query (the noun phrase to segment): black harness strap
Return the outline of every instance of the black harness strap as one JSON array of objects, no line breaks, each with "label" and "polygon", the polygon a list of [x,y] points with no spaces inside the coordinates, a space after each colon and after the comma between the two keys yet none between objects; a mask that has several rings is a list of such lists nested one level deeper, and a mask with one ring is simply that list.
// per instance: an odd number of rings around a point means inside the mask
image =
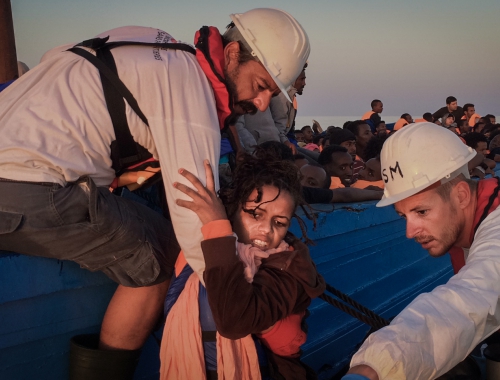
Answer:
[{"label": "black harness strap", "polygon": [[[110,52],[105,53],[101,50],[97,50],[104,55],[108,55],[108,65],[106,65],[103,61],[87,51],[79,48],[72,48],[68,50],[90,61],[98,70],[101,78],[105,100],[111,119],[115,133],[116,139],[111,145],[111,157],[116,175],[120,175],[125,167],[137,162],[147,160],[153,156],[146,149],[135,142],[132,135],[126,118],[124,98],[130,106],[146,125],[149,125],[147,119],[140,109],[136,100],[128,89],[113,71],[117,69],[114,60],[109,60]],[[108,66],[109,64],[113,69]]]},{"label": "black harness strap", "polygon": [[216,342],[216,331],[202,331],[202,342]]},{"label": "black harness strap", "polygon": [[[114,129],[116,138],[111,145],[111,157],[116,175],[120,175],[126,167],[146,160],[152,157],[149,151],[134,141],[127,120],[124,99],[144,123],[149,126],[147,118],[140,109],[137,101],[119,77],[113,55],[110,50],[122,46],[150,46],[165,49],[176,49],[195,54],[195,50],[186,44],[176,43],[147,43],[131,41],[120,41],[108,43],[109,37],[86,40],[68,50],[86,59],[98,69],[102,83],[104,96]],[[95,55],[77,46],[87,47],[97,51]]]},{"label": "black harness strap", "polygon": [[[115,42],[105,43],[104,48],[111,49],[122,46],[145,46],[156,47],[160,49],[166,49],[179,50],[187,52],[195,55],[196,53],[195,49],[188,45],[183,43],[151,43],[131,41],[117,41]],[[85,46],[84,44],[80,46]]]}]

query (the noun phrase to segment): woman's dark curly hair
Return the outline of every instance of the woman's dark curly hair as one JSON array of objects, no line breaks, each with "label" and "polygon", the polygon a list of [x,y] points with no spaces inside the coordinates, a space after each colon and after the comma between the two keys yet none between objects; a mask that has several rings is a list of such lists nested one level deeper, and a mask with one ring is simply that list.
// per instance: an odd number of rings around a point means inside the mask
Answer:
[{"label": "woman's dark curly hair", "polygon": [[[249,199],[250,194],[256,189],[258,193],[256,199],[252,199],[253,202],[259,203],[262,198],[262,187],[266,185],[277,187],[279,191],[275,199],[268,202],[272,202],[280,195],[282,191],[286,191],[291,195],[294,202],[294,208],[304,203],[302,195],[299,172],[293,162],[276,158],[275,154],[265,154],[261,152],[258,157],[246,154],[238,163],[233,173],[233,179],[229,184],[219,190],[219,196],[225,206],[229,219],[233,217],[241,205],[241,208]],[[252,213],[256,210],[248,210],[242,209],[246,212]]]}]

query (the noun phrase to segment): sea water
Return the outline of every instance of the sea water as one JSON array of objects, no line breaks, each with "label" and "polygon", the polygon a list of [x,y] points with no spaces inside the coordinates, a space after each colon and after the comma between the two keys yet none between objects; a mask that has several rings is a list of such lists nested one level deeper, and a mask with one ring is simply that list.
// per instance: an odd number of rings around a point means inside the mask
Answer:
[{"label": "sea water", "polygon": [[[326,130],[329,126],[333,126],[342,128],[344,123],[348,121],[360,120],[360,115],[356,116],[297,116],[295,120],[295,129],[298,130],[307,125],[312,127],[313,123],[313,120],[316,120],[320,125],[323,130]],[[394,123],[401,117],[397,116],[389,116],[381,115],[382,120],[383,120],[387,123]]]}]

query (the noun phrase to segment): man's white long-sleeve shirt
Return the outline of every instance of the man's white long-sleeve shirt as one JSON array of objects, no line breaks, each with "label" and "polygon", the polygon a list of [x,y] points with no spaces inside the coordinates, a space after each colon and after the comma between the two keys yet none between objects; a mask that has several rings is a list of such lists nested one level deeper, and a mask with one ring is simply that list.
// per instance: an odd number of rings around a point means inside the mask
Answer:
[{"label": "man's white long-sleeve shirt", "polygon": [[[65,50],[74,45],[68,45],[50,50],[45,54],[41,63],[0,94],[0,177],[14,180],[65,184],[88,174],[98,186],[109,186],[116,175],[111,167],[110,146],[115,136],[109,113],[106,106],[99,74],[96,68],[83,58]],[[217,164],[220,152],[220,133],[213,90],[194,55],[180,50],[165,50],[147,46],[124,46],[112,50],[119,76],[134,96],[149,122],[148,128],[126,102],[126,116],[133,138],[160,160],[170,214],[176,235],[188,263],[201,276],[205,267],[200,243],[202,239],[200,218],[193,212],[175,205],[175,198],[190,199],[171,185],[176,181],[190,185],[177,171],[183,167],[205,182],[204,158],[211,161],[218,188]],[[100,34],[99,37],[110,36],[109,41],[172,42],[172,37],[160,29],[140,27],[122,27]]]},{"label": "man's white long-sleeve shirt", "polygon": [[354,356],[351,362],[351,367],[363,364],[370,366],[378,373],[380,380],[389,379],[433,379],[447,372],[466,357],[481,341],[500,328],[500,208],[496,208],[481,224],[477,230],[464,267],[444,285],[438,287],[429,293],[421,294],[411,303],[392,321],[390,326],[384,328],[371,335]]}]

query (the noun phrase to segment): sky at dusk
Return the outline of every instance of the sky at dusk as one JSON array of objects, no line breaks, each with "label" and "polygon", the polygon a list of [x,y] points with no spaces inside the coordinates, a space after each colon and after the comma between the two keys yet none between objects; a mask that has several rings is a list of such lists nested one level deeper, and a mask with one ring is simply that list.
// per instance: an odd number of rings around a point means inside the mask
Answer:
[{"label": "sky at dusk", "polygon": [[300,116],[326,116],[361,115],[370,108],[370,100],[377,98],[384,102],[384,115],[398,115],[407,112],[418,118],[425,112],[433,112],[445,105],[445,98],[450,95],[457,97],[459,104],[474,103],[479,114],[493,113],[500,117],[500,0],[422,0],[416,1],[398,0],[319,0],[303,1],[255,0],[251,2],[216,0],[209,1],[111,0],[11,0],[13,14],[18,60],[24,61],[31,68],[36,65],[44,52],[58,45],[85,40],[103,31],[125,25],[137,25],[155,27],[166,31],[179,40],[192,43],[195,31],[204,25],[214,25],[222,31],[230,21],[229,14],[242,12],[257,7],[273,7],[285,10],[294,16],[307,31],[311,44],[306,89],[298,99]]}]

